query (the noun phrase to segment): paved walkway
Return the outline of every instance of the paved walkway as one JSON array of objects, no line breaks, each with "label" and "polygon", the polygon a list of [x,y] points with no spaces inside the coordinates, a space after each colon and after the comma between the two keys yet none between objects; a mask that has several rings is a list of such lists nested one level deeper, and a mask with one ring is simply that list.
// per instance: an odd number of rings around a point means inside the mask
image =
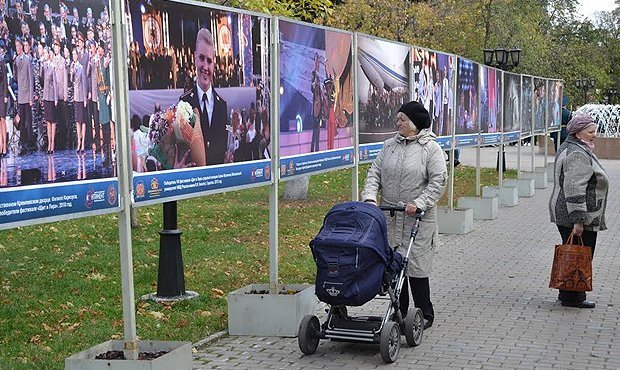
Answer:
[{"label": "paved walkway", "polygon": [[[620,161],[602,160],[616,188],[611,190],[607,213],[609,230],[600,233],[594,261],[594,291],[587,296],[598,303],[594,310],[561,307],[557,299],[557,291],[547,288],[554,244],[560,242],[557,230],[548,220],[547,202],[552,188],[538,189],[533,198],[521,198],[517,207],[502,207],[498,218],[490,221],[475,221],[475,230],[467,235],[442,235],[436,253],[434,270],[431,280],[432,297],[436,312],[435,325],[425,332],[423,342],[419,347],[411,348],[403,341],[398,361],[390,365],[383,364],[378,346],[322,341],[315,355],[305,356],[298,350],[296,338],[260,337],[225,337],[199,349],[194,355],[194,368],[199,369],[221,368],[230,369],[368,369],[375,368],[426,369],[620,369],[620,254],[618,250],[620,221],[620,194],[617,190],[620,183]],[[494,168],[497,148],[483,148],[483,166]],[[475,163],[475,149],[466,149],[461,154],[461,161],[466,164]],[[371,302],[364,312],[380,315],[384,306]],[[511,159],[517,148],[510,146],[507,150],[507,164],[511,167]],[[544,164],[544,157],[536,155],[537,166]]]}]

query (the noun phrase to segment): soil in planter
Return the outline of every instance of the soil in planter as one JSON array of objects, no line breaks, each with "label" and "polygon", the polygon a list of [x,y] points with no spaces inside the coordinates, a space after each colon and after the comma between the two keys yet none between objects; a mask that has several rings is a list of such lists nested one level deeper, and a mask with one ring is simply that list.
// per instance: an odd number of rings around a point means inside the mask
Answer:
[{"label": "soil in planter", "polygon": [[[256,294],[267,295],[269,294],[269,290],[249,290],[251,291],[244,293],[247,294]],[[278,294],[287,295],[294,295],[300,292],[296,290],[285,290],[287,291],[282,291],[278,292]]]},{"label": "soil in planter", "polygon": [[[108,351],[98,355],[94,359],[115,360],[126,360],[126,358],[123,351]],[[152,360],[164,355],[170,351],[160,351],[158,352],[140,352],[138,356],[138,360]]]}]

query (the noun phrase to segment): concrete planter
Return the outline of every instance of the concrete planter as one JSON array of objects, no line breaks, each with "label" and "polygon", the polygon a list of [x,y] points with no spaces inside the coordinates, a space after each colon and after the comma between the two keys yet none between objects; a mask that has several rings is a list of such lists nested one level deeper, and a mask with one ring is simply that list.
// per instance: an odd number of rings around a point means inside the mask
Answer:
[{"label": "concrete planter", "polygon": [[517,188],[519,197],[531,197],[535,195],[535,178],[523,178],[518,179],[504,179],[504,186],[513,186]]},{"label": "concrete planter", "polygon": [[445,208],[438,208],[437,215],[437,221],[439,233],[446,234],[466,234],[473,231],[473,220],[474,218],[472,209],[460,208],[451,209]]},{"label": "concrete planter", "polygon": [[476,220],[490,220],[494,219],[498,217],[499,202],[498,197],[491,197],[487,198],[477,197],[460,197],[457,204],[459,208],[469,208],[473,210],[473,218]]},{"label": "concrete planter", "polygon": [[538,189],[544,189],[548,187],[547,178],[547,168],[545,167],[535,167],[535,188]]},{"label": "concrete planter", "polygon": [[154,352],[167,351],[169,352],[157,358],[150,360],[124,360],[96,359],[95,357],[108,351],[122,351],[124,347],[124,341],[120,340],[110,340],[73,355],[65,359],[65,370],[191,370],[193,358],[191,342],[171,341],[138,341],[138,352]]},{"label": "concrete planter", "polygon": [[507,206],[511,207],[513,206],[517,206],[519,201],[519,194],[518,190],[516,186],[505,186],[501,187],[495,186],[485,186],[482,190],[483,197],[493,197],[498,196],[499,198],[500,206]]},{"label": "concrete planter", "polygon": [[314,285],[300,284],[280,285],[280,294],[259,294],[250,292],[266,292],[270,289],[268,284],[251,284],[228,294],[228,330],[230,335],[274,336],[291,337],[297,336],[300,322],[305,315],[316,314],[318,300],[315,295]]},{"label": "concrete planter", "polygon": [[599,159],[620,159],[620,138],[612,137],[597,137],[595,141],[596,143],[595,149],[593,151]]}]

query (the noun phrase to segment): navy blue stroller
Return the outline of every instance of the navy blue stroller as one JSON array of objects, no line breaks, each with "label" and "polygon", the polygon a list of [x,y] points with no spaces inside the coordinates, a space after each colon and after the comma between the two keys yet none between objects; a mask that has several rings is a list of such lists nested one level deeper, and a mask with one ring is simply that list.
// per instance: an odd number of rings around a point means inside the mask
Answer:
[{"label": "navy blue stroller", "polygon": [[[389,363],[394,362],[398,357],[402,334],[410,346],[417,346],[421,343],[423,334],[423,317],[420,309],[410,308],[405,318],[401,316],[399,299],[404,281],[409,254],[416,236],[423,211],[418,212],[411,231],[411,236],[406,256],[402,256],[391,248],[388,243],[386,219],[382,210],[389,211],[392,217],[397,211],[404,212],[404,207],[378,207],[364,202],[347,202],[333,206],[327,214],[321,229],[310,245],[317,268],[315,291],[318,298],[329,305],[327,320],[321,325],[317,316],[308,315],[303,318],[299,326],[298,343],[301,351],[306,354],[314,354],[321,339],[379,344],[383,360]],[[378,296],[389,302],[384,316],[348,316],[347,306],[361,306]]]}]

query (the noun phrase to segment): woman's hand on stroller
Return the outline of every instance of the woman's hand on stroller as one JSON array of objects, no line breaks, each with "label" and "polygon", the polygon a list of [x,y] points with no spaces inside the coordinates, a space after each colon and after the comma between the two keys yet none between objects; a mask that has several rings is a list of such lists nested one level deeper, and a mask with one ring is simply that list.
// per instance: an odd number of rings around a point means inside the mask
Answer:
[{"label": "woman's hand on stroller", "polygon": [[417,208],[416,204],[414,203],[408,203],[405,207],[405,213],[410,216],[414,216],[416,214]]}]

